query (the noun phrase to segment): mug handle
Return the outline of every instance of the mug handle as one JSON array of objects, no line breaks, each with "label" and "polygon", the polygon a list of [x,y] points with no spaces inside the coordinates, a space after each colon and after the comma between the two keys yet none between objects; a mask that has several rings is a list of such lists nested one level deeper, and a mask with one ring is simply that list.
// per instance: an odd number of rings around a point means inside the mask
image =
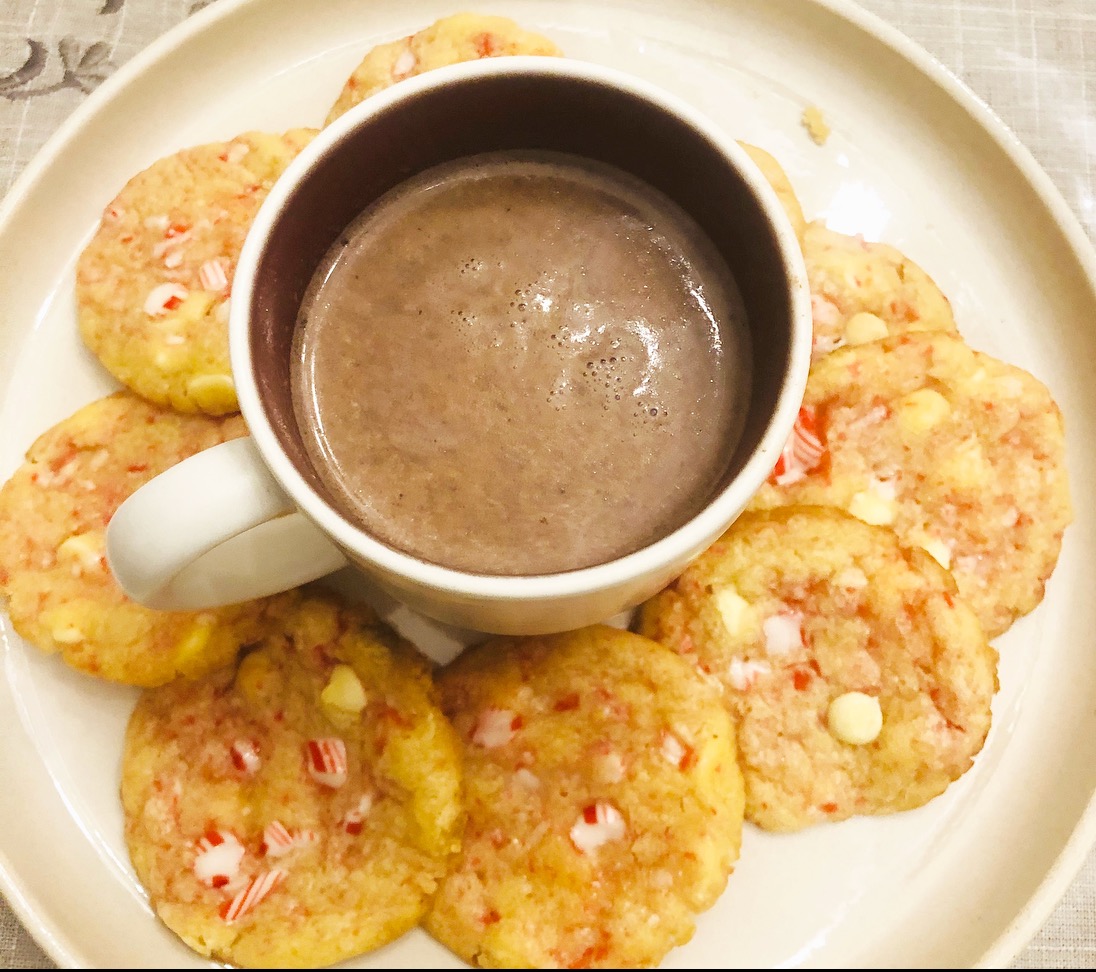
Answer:
[{"label": "mug handle", "polygon": [[204,450],[153,478],[122,503],[106,527],[107,564],[125,594],[142,605],[160,610],[191,611],[222,606],[273,594],[318,578],[347,565],[346,555],[310,520],[301,514],[269,473],[250,437],[241,437]]}]

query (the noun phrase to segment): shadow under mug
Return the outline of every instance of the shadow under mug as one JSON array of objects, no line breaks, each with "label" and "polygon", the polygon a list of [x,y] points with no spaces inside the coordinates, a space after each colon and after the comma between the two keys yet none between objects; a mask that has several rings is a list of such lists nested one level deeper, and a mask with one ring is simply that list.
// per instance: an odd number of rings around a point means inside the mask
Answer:
[{"label": "shadow under mug", "polygon": [[[199,453],[155,478],[123,503],[107,528],[107,561],[126,594],[155,609],[196,610],[272,594],[354,564],[386,593],[431,618],[466,628],[501,634],[538,634],[581,627],[633,607],[665,586],[731,524],[771,471],[793,427],[809,368],[811,325],[809,290],[795,235],[774,193],[733,138],[679,99],[635,77],[587,62],[535,57],[505,57],[455,65],[408,79],[364,101],[321,132],[289,166],[265,200],[241,252],[233,285],[229,332],[232,369],[242,412],[252,435]],[[449,569],[392,549],[341,515],[306,453],[292,407],[290,373],[297,313],[314,271],[333,242],[371,203],[415,173],[479,152],[542,149],[580,156],[623,169],[666,194],[698,222],[726,261],[744,300],[751,350],[751,390],[740,440],[718,491],[697,516],[647,547],[601,565],[543,576],[493,576]]]}]

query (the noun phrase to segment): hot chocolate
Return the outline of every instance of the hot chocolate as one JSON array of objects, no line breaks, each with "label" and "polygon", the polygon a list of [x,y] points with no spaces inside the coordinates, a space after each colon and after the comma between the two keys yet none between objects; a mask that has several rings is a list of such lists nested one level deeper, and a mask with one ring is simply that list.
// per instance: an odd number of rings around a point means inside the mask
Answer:
[{"label": "hot chocolate", "polygon": [[306,448],[335,505],[374,537],[424,560],[473,573],[516,575],[555,573],[603,563],[641,548],[678,528],[702,509],[720,487],[739,436],[749,390],[749,345],[739,293],[723,261],[698,225],[669,199],[624,172],[564,155],[522,152],[478,155],[429,170],[383,196],[348,228],[318,267],[298,316],[293,365],[294,409]]}]

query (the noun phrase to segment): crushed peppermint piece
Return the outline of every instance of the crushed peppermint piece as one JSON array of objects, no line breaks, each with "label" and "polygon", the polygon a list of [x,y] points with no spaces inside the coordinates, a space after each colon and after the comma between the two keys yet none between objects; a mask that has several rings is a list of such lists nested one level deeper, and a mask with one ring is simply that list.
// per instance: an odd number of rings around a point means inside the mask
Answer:
[{"label": "crushed peppermint piece", "polygon": [[247,775],[252,775],[257,772],[261,765],[261,759],[257,746],[252,740],[244,739],[237,739],[230,745],[230,756],[233,766],[239,771]]},{"label": "crushed peppermint piece", "polygon": [[538,789],[541,785],[541,779],[531,771],[525,767],[520,767],[514,771],[515,781],[523,787],[527,789]]},{"label": "crushed peppermint piece", "polygon": [[899,509],[896,499],[896,487],[893,480],[874,477],[868,482],[868,488],[854,494],[850,499],[848,506],[848,512],[864,522],[874,525],[888,525],[894,522],[897,517]]},{"label": "crushed peppermint piece", "polygon": [[306,759],[309,775],[317,782],[332,789],[339,788],[347,782],[348,768],[345,742],[336,736],[320,739],[311,739],[306,744]]},{"label": "crushed peppermint piece", "polygon": [[661,755],[672,765],[683,770],[688,768],[695,760],[695,752],[692,747],[686,744],[673,733],[665,730],[662,735],[661,746]]},{"label": "crushed peppermint piece", "polygon": [[229,147],[224,154],[225,161],[233,163],[238,163],[250,152],[250,146],[245,142],[237,141],[230,143]]},{"label": "crushed peppermint piece", "polygon": [[824,327],[834,327],[840,325],[843,316],[837,304],[826,296],[818,294],[811,294],[812,317],[814,325]]},{"label": "crushed peppermint piece", "polygon": [[280,857],[299,847],[318,843],[320,837],[316,831],[308,828],[289,830],[279,821],[273,821],[264,829],[261,852],[269,857]]},{"label": "crushed peppermint piece", "polygon": [[162,258],[166,261],[170,254],[177,252],[191,239],[192,235],[190,231],[184,230],[178,230],[174,227],[169,227],[165,232],[165,238],[152,246],[152,255],[157,258]]},{"label": "crushed peppermint piece", "polygon": [[146,228],[157,231],[162,232],[168,228],[170,221],[166,214],[157,214],[145,218],[142,223]]},{"label": "crushed peppermint piece", "polygon": [[826,453],[826,447],[819,433],[814,410],[807,406],[801,406],[791,432],[771,475],[772,480],[779,486],[790,485],[804,478],[810,472],[819,468]]},{"label": "crushed peppermint piece", "polygon": [[803,647],[802,624],[802,615],[797,612],[784,611],[767,617],[762,624],[765,642],[765,650],[769,655],[778,657],[786,655]]},{"label": "crushed peppermint piece", "polygon": [[225,831],[210,831],[197,844],[198,851],[193,866],[194,873],[201,882],[211,887],[224,887],[238,874],[245,851],[243,846],[233,833]]},{"label": "crushed peppermint piece", "polygon": [[226,262],[219,257],[203,262],[198,271],[199,283],[204,290],[216,293],[222,293],[228,289],[228,279],[226,271]]},{"label": "crushed peppermint piece", "polygon": [[188,291],[177,283],[169,282],[155,287],[149,294],[144,304],[144,312],[151,316],[161,316],[176,308],[188,295]]},{"label": "crushed peppermint piece", "polygon": [[769,663],[761,661],[748,661],[737,657],[731,660],[728,670],[728,679],[732,688],[738,691],[749,691],[760,677],[771,673],[771,667]]},{"label": "crushed peppermint piece", "polygon": [[251,911],[270,895],[287,875],[286,871],[279,869],[274,869],[257,874],[251,879],[246,886],[239,891],[232,900],[222,906],[220,914],[225,923],[231,924]]},{"label": "crushed peppermint piece", "polygon": [[619,782],[624,778],[625,772],[624,761],[618,752],[614,751],[597,754],[594,760],[594,772],[597,779],[602,782],[610,784]]},{"label": "crushed peppermint piece", "polygon": [[838,586],[848,589],[860,589],[866,587],[869,582],[867,576],[859,566],[851,565],[842,569],[834,578],[834,583]]},{"label": "crushed peppermint piece", "polygon": [[591,853],[608,842],[621,839],[626,831],[625,822],[620,812],[611,804],[605,801],[598,801],[585,807],[582,813],[570,830],[570,838],[576,849],[583,853]]},{"label": "crushed peppermint piece", "polygon": [[396,79],[401,79],[409,75],[415,68],[417,64],[417,58],[414,52],[409,47],[404,49],[394,63],[392,69],[392,76]]},{"label": "crushed peppermint piece", "polygon": [[735,637],[742,635],[751,627],[756,627],[756,622],[752,609],[748,601],[740,595],[734,587],[729,585],[716,589],[714,597],[714,602],[725,627],[729,634]]},{"label": "crushed peppermint piece", "polygon": [[521,717],[510,710],[486,709],[479,715],[471,736],[472,742],[480,747],[489,749],[504,746],[512,740],[516,731],[521,725]]},{"label": "crushed peppermint piece", "polygon": [[345,814],[341,822],[345,831],[353,836],[361,833],[363,821],[372,808],[374,801],[373,794],[367,793],[360,797],[358,803]]}]

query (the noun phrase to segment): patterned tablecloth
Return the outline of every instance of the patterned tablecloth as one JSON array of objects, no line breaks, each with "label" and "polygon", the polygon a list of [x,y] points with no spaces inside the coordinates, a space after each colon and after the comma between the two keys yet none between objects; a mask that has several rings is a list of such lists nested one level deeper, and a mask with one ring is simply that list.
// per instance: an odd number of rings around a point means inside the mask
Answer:
[{"label": "patterned tablecloth", "polygon": [[[1096,179],[1096,0],[860,0],[864,6],[894,24],[936,56],[988,102],[1036,156],[1096,240]],[[3,0],[0,12],[0,194],[4,193],[59,124],[104,78],[157,37],[211,0]],[[1046,925],[1014,963],[1016,968],[1096,968],[1096,855],[1095,851]],[[0,899],[0,968],[46,968],[55,967]]]}]

